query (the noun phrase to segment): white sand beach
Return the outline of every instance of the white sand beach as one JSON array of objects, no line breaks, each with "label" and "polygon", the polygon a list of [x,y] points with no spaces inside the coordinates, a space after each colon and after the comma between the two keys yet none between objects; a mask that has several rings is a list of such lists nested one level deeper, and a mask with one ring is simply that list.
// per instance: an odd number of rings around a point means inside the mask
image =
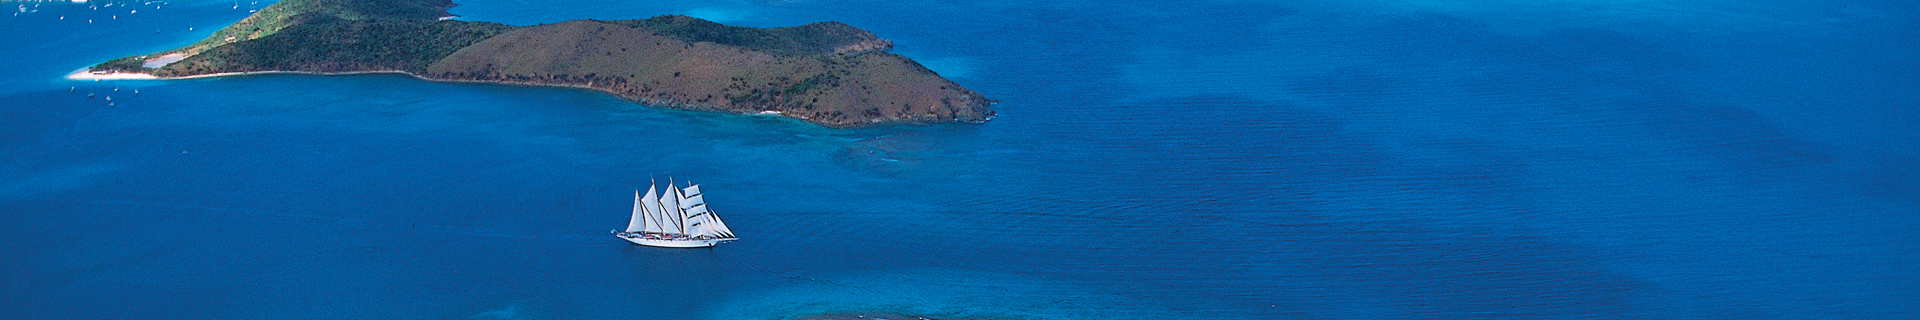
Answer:
[{"label": "white sand beach", "polygon": [[70,80],[92,80],[96,81],[105,80],[156,80],[161,78],[150,74],[140,73],[108,72],[93,72],[86,68],[81,68],[67,75],[66,78]]}]

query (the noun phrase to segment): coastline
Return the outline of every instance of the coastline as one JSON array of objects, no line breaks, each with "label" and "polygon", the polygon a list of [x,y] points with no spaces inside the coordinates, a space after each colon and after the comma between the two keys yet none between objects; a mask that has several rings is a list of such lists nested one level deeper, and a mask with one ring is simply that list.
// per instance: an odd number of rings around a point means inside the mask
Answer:
[{"label": "coastline", "polygon": [[182,80],[208,78],[238,76],[279,74],[314,75],[330,76],[339,75],[386,74],[403,74],[424,80],[439,80],[426,78],[402,71],[368,71],[334,72],[282,71],[255,71],[218,73],[176,77],[161,77],[144,73],[109,73],[105,75],[92,75],[84,69],[68,75],[67,78],[73,80]]},{"label": "coastline", "polygon": [[[867,31],[834,21],[787,27],[761,28],[731,26],[680,15],[613,21],[582,19],[520,28],[487,22],[452,21],[445,9],[455,5],[449,0],[294,0],[274,4],[185,48],[114,59],[66,75],[69,80],[168,80],[275,74],[319,75],[400,74],[427,81],[589,89],[648,107],[742,115],[775,116],[831,128],[859,128],[899,124],[980,123],[992,118],[992,101],[947,79],[904,56],[886,52],[893,44]],[[398,4],[401,9],[367,12],[362,9]]]},{"label": "coastline", "polygon": [[162,80],[164,79],[150,74],[142,73],[126,73],[112,72],[101,74],[92,73],[90,67],[84,67],[70,73],[63,78],[78,81],[91,80],[95,81],[110,80]]},{"label": "coastline", "polygon": [[112,80],[116,81],[133,80],[180,80],[278,74],[330,76],[342,76],[376,74],[390,74],[405,75],[415,79],[434,82],[453,83],[465,83],[584,89],[611,95],[632,102],[654,107],[696,111],[717,112],[742,115],[770,116],[791,119],[827,127],[843,129],[885,124],[918,122],[906,120],[871,119],[863,124],[842,124],[818,122],[803,116],[793,115],[771,110],[751,111],[732,110],[715,106],[648,98],[631,98],[607,89],[581,85],[557,84],[530,82],[442,79],[426,77],[421,75],[399,70],[354,71],[342,72],[287,71],[254,71],[217,73],[175,77],[162,77],[145,73],[130,73],[118,72],[102,74],[92,74],[89,68],[82,68],[67,75],[66,79],[78,81],[90,80],[95,81]]},{"label": "coastline", "polygon": [[[549,25],[516,29],[460,49],[424,69],[405,69],[434,78],[585,87],[608,92],[627,100],[685,110],[745,114],[776,110],[794,119],[829,127],[846,128],[905,123],[971,122],[991,113],[988,99],[932,72],[903,56],[882,51],[884,46],[873,45],[870,51],[842,53],[844,47],[882,41],[868,32],[833,22],[791,28],[837,30],[818,35],[839,35],[833,47],[771,42],[730,42],[722,38],[683,39],[671,35],[675,29],[654,30],[645,25],[683,23],[737,31],[728,35],[767,37],[789,42],[809,39],[774,33],[768,29],[729,27],[689,17],[665,16],[650,19],[615,22],[592,20],[572,20]],[[584,39],[613,39],[606,41],[588,41]]]}]

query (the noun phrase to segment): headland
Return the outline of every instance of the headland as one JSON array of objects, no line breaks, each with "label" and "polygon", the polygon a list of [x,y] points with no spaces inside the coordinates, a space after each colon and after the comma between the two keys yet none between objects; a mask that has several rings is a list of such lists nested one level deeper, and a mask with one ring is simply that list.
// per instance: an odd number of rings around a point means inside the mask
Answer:
[{"label": "headland", "polygon": [[75,79],[175,79],[266,73],[348,74],[365,73],[402,73],[429,80],[584,88],[609,93],[628,100],[659,107],[729,113],[777,115],[832,127],[856,127],[895,123],[978,122],[991,118],[990,100],[947,79],[903,56],[887,52],[893,44],[864,30],[833,21],[778,28],[756,28],[728,26],[690,17],[671,15],[635,20],[576,20],[527,27],[450,19],[451,0],[283,0],[183,48],[110,60],[75,73]]}]

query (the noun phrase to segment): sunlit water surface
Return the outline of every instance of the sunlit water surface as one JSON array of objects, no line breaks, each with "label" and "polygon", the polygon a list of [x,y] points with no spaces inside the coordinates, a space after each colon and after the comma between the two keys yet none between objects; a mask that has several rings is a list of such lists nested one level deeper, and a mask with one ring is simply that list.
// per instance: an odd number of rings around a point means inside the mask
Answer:
[{"label": "sunlit water surface", "polygon": [[[369,318],[500,319],[782,319],[817,313],[866,311],[1026,319],[1558,318],[1920,318],[1920,148],[1920,15],[1906,2],[1386,2],[940,2],[850,1],[675,2],[462,0],[460,19],[527,25],[581,18],[632,19],[675,13],[759,28],[839,20],[895,41],[898,52],[1000,102],[990,123],[836,130],[775,118],[654,109],[579,90],[425,82],[402,76],[259,76],[173,81],[69,81],[61,76],[93,62],[184,45],[267,4],[254,2],[3,2],[21,13],[0,20],[0,153],[0,318],[148,319]],[[743,240],[709,249],[660,249],[631,245],[604,233],[624,224],[632,191],[668,178],[696,182]]]}]

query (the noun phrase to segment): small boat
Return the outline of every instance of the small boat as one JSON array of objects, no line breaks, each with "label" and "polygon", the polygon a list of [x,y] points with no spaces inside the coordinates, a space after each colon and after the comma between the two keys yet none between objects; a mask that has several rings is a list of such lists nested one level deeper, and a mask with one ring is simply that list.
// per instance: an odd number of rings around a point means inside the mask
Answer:
[{"label": "small boat", "polygon": [[737,238],[720,218],[707,207],[699,185],[691,184],[684,188],[677,187],[671,180],[663,192],[656,193],[656,186],[650,185],[644,196],[636,190],[634,204],[629,223],[625,231],[615,230],[613,235],[639,245],[676,248],[700,248],[737,240]]}]

